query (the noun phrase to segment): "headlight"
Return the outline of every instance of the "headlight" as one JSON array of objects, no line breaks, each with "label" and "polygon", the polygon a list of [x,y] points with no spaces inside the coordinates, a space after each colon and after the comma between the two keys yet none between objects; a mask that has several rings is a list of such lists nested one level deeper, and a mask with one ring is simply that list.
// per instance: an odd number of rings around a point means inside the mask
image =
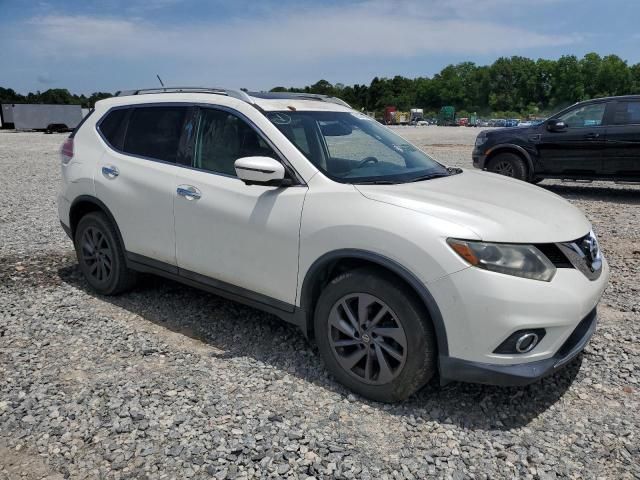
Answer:
[{"label": "headlight", "polygon": [[481,135],[478,135],[475,142],[475,146],[480,146],[486,142],[487,140],[487,136],[485,135],[479,134]]},{"label": "headlight", "polygon": [[489,243],[454,239],[447,239],[448,243],[457,254],[473,266],[500,273],[531,279],[550,282],[557,269],[546,256],[533,245]]}]

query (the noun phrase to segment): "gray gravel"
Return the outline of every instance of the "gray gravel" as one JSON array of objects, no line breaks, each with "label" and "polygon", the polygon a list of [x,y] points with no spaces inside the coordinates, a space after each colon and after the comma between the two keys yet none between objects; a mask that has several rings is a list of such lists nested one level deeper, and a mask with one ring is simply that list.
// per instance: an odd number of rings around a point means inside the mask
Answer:
[{"label": "gray gravel", "polygon": [[[441,387],[433,383],[403,404],[380,405],[351,395],[328,376],[314,350],[297,330],[266,314],[166,280],[149,277],[133,292],[116,298],[102,298],[90,292],[78,272],[71,244],[58,225],[55,201],[59,178],[58,151],[63,135],[0,132],[0,229],[0,479],[27,478],[385,478],[640,478],[640,313],[640,188],[596,183],[589,185],[543,182],[542,186],[576,203],[592,220],[613,270],[611,284],[602,302],[600,327],[584,355],[559,374],[526,388],[502,388],[457,384]],[[471,146],[477,130],[469,128],[424,127],[399,130],[446,164],[469,167]]]}]

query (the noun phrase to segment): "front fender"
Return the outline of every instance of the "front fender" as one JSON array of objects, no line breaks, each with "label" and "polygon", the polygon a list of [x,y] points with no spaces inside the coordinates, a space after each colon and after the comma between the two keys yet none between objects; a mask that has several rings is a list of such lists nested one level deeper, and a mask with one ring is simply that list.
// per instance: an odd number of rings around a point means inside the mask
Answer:
[{"label": "front fender", "polygon": [[313,293],[316,282],[321,280],[319,276],[326,266],[342,260],[349,260],[354,259],[363,260],[370,264],[377,265],[383,269],[391,272],[406,282],[416,293],[423,302],[433,324],[437,339],[439,355],[448,355],[448,344],[446,330],[441,312],[434,298],[425,284],[418,279],[415,274],[399,263],[380,254],[364,250],[354,249],[340,249],[325,253],[314,262],[306,273],[301,286],[301,297],[300,302],[301,310],[306,313],[307,331],[309,330],[308,322],[312,321],[311,311],[313,304]]},{"label": "front fender", "polygon": [[485,153],[487,159],[502,152],[514,151],[520,154],[525,160],[529,169],[529,173],[534,171],[534,166],[532,158],[531,153],[522,146],[512,143],[500,143],[489,148]]}]

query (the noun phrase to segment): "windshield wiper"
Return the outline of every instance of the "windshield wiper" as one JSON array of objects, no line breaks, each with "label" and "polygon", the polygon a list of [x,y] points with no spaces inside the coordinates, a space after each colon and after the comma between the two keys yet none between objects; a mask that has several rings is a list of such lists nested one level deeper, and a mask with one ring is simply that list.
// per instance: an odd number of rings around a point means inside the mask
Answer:
[{"label": "windshield wiper", "polygon": [[434,174],[430,174],[417,177],[412,179],[405,183],[410,183],[427,180],[433,179],[435,178],[446,177],[452,175],[449,173],[432,173]]},{"label": "windshield wiper", "polygon": [[399,183],[388,180],[370,180],[372,181],[368,181],[354,182],[354,184],[361,185],[391,185]]}]

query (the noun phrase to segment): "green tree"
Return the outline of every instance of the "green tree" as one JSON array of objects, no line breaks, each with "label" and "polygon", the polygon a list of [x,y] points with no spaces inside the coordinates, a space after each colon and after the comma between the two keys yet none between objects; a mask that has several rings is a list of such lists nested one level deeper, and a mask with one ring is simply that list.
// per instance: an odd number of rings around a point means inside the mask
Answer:
[{"label": "green tree", "polygon": [[583,99],[585,94],[584,91],[583,79],[580,70],[580,66],[577,57],[573,55],[561,56],[556,63],[553,76],[552,93],[551,103],[560,106],[571,104]]},{"label": "green tree", "polygon": [[632,80],[632,84],[630,93],[635,94],[640,94],[640,62],[630,67],[631,78]]},{"label": "green tree", "polygon": [[0,87],[0,103],[19,103],[25,101],[25,97],[19,94],[10,88],[4,88]]},{"label": "green tree", "polygon": [[603,58],[596,79],[597,96],[613,96],[631,93],[633,85],[632,75],[626,62],[616,55],[608,55]]},{"label": "green tree", "polygon": [[592,52],[585,55],[579,62],[583,86],[584,84],[584,94],[587,99],[598,97],[598,84],[597,80],[602,67],[602,58],[596,53]]}]

